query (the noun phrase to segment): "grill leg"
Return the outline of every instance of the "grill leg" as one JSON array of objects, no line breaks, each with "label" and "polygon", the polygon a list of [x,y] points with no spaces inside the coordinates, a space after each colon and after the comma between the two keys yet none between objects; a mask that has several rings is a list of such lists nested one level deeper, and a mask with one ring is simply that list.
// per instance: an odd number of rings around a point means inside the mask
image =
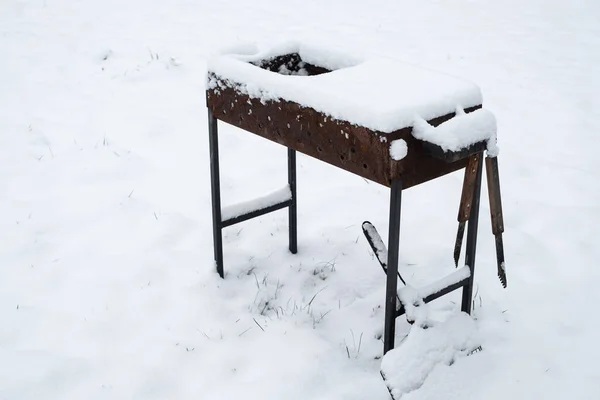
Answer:
[{"label": "grill leg", "polygon": [[385,311],[384,342],[384,354],[394,348],[395,330],[397,283],[397,277],[399,257],[399,239],[400,231],[401,201],[402,183],[400,179],[392,180],[391,189],[389,223],[388,250],[388,258]]},{"label": "grill leg", "polygon": [[288,182],[292,197],[288,212],[289,210],[289,249],[291,253],[296,254],[297,252],[297,219],[296,174],[296,152],[294,149],[288,148]]},{"label": "grill leg", "polygon": [[480,199],[481,181],[482,181],[483,153],[477,154],[477,170],[471,209],[468,224],[465,264],[470,268],[470,277],[467,284],[464,286],[462,296],[462,311],[471,314],[474,276],[476,248]]},{"label": "grill leg", "polygon": [[209,108],[208,113],[209,143],[210,151],[211,192],[212,202],[213,237],[214,253],[214,259],[216,263],[216,269],[221,278],[224,278],[223,261],[222,228],[220,189],[219,162],[218,141],[218,134],[217,121]]}]

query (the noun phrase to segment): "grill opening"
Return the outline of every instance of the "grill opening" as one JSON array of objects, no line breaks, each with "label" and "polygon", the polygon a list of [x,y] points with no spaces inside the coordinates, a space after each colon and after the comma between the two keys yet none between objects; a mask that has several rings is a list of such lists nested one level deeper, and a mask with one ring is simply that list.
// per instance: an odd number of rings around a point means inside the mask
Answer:
[{"label": "grill opening", "polygon": [[266,70],[284,75],[305,76],[313,76],[331,72],[333,71],[324,67],[305,62],[297,52],[278,56],[267,59],[254,62],[252,64]]}]

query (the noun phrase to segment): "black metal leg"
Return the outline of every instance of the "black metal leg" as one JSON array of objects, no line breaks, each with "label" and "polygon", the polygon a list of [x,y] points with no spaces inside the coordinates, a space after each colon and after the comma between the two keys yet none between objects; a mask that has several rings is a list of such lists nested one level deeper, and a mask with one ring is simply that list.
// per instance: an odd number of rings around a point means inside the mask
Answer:
[{"label": "black metal leg", "polygon": [[288,148],[288,182],[292,197],[290,206],[289,207],[289,249],[291,253],[296,254],[297,252],[297,213],[296,180],[296,152],[294,149]]},{"label": "black metal leg", "polygon": [[470,268],[470,277],[467,284],[463,287],[462,302],[462,311],[471,314],[474,276],[475,261],[479,210],[480,200],[481,180],[482,182],[483,153],[477,154],[477,171],[472,202],[468,224],[467,241],[466,248],[465,265]]},{"label": "black metal leg", "polygon": [[390,207],[389,222],[388,251],[387,281],[386,288],[385,318],[384,335],[384,354],[394,348],[396,309],[397,283],[397,279],[399,256],[399,242],[400,228],[402,183],[400,179],[395,179],[391,185]]},{"label": "black metal leg", "polygon": [[218,134],[217,121],[209,108],[208,113],[209,141],[210,153],[211,186],[212,206],[213,232],[214,257],[216,264],[216,269],[221,278],[224,278],[223,261],[222,228],[220,189],[219,164],[218,139]]}]

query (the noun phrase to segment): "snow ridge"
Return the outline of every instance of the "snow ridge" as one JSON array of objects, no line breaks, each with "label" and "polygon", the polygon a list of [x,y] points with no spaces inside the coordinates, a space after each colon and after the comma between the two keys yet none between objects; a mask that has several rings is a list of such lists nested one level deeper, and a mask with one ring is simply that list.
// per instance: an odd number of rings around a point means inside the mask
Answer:
[{"label": "snow ridge", "polygon": [[414,121],[412,133],[415,138],[435,144],[439,146],[445,151],[458,151],[478,142],[486,141],[490,155],[497,156],[498,152],[496,145],[497,128],[495,116],[489,111],[485,109],[479,109],[469,113],[460,110],[455,117],[443,123],[436,127],[431,126],[426,120],[417,116]]}]

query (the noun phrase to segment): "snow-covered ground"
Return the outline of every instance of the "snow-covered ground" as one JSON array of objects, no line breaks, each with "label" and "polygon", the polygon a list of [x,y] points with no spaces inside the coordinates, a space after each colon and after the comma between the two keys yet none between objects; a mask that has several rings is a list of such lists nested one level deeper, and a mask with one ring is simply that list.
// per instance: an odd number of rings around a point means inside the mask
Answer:
[{"label": "snow-covered ground", "polygon": [[[496,276],[495,253],[485,193],[482,204],[476,278],[475,324],[482,351],[433,368],[405,399],[600,399],[600,290],[600,182],[599,131],[600,3],[592,1],[521,1],[463,0],[458,2],[266,0],[252,2],[187,0],[0,1],[0,349],[0,399],[387,399],[389,395],[379,375],[382,347],[384,276],[361,233],[361,221],[369,220],[386,233],[388,189],[303,156],[298,156],[299,252],[293,256],[287,250],[287,212],[281,211],[225,229],[226,280],[219,279],[213,267],[208,146],[204,92],[207,56],[240,40],[260,42],[297,37],[386,56],[472,80],[482,86],[485,104],[497,117],[506,232],[504,236],[509,287],[503,290]],[[452,251],[462,177],[460,173],[404,192],[400,266],[413,285],[420,286],[453,271]],[[221,125],[222,190],[224,206],[268,193],[286,184],[285,149]],[[442,321],[457,313],[459,292],[431,303],[432,317]],[[409,333],[410,325],[398,319],[397,343]],[[421,333],[406,345],[435,336]]]}]

